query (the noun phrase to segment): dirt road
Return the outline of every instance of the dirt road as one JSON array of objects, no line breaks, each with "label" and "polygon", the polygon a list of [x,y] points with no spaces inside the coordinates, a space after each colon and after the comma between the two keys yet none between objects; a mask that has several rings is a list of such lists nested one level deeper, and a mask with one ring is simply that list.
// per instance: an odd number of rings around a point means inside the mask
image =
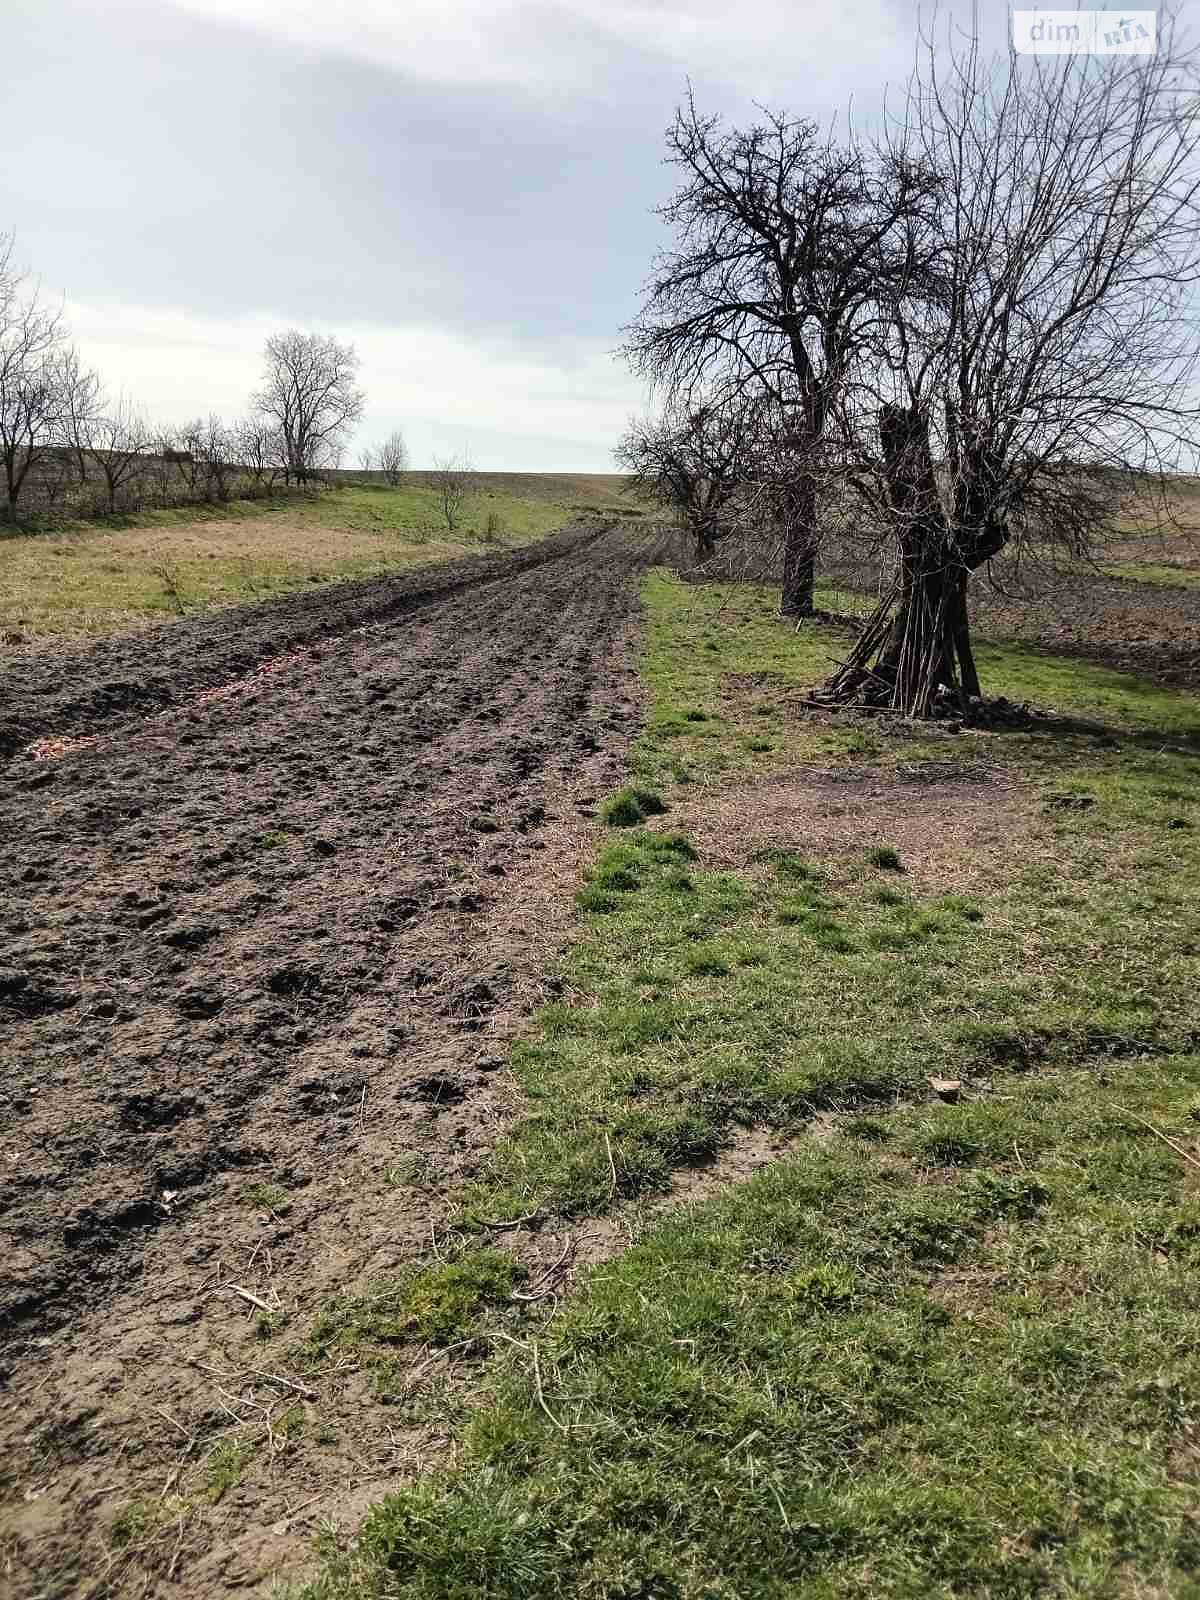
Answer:
[{"label": "dirt road", "polygon": [[[353,1428],[282,1475],[263,1471],[199,1516],[147,1517],[145,1538],[129,1535],[130,1508],[164,1503],[209,1448],[269,1393],[219,1381],[253,1365],[255,1307],[232,1284],[299,1322],[333,1294],[424,1249],[438,1193],[475,1169],[509,1101],[497,1048],[534,988],[539,961],[560,930],[583,817],[615,778],[640,712],[631,658],[640,571],[661,553],[654,532],[592,525],[514,553],[316,594],[10,664],[0,731],[10,755],[0,777],[5,846],[0,914],[0,1082],[3,1086],[0,1451],[0,1585],[21,1596],[212,1592],[255,1585],[304,1546],[318,1512],[348,1516],[388,1482],[389,1459]],[[427,1174],[419,1188],[389,1181],[401,1162]]]}]

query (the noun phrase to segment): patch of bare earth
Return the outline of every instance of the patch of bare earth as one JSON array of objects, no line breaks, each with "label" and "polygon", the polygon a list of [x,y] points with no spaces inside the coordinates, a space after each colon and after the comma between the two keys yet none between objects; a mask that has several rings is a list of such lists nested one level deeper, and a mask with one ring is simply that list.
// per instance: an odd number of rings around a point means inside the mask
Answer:
[{"label": "patch of bare earth", "polygon": [[1025,825],[1030,802],[1020,783],[1001,771],[952,763],[941,769],[930,763],[917,778],[892,770],[848,764],[826,770],[807,767],[709,791],[694,791],[675,808],[672,820],[694,836],[706,864],[740,869],[762,848],[787,848],[807,857],[865,851],[882,844],[895,845],[914,884],[932,890],[964,887],[976,878],[997,850]]}]

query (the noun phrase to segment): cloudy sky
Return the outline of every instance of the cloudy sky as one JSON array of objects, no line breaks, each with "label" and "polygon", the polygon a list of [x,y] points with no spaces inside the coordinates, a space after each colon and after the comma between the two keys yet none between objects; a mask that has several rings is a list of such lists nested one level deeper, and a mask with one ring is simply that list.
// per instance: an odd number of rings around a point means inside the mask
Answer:
[{"label": "cloudy sky", "polygon": [[[824,120],[852,101],[860,117],[877,107],[884,83],[903,81],[914,48],[915,0],[322,0],[6,0],[5,159],[0,168],[0,229],[15,228],[21,257],[64,304],[83,355],[158,421],[245,410],[267,332],[291,325],[334,332],[357,345],[369,409],[357,442],[369,443],[402,426],[416,466],[443,452],[468,448],[477,466],[497,470],[610,470],[611,445],[643,397],[614,353],[663,232],[651,209],[668,193],[669,175],[660,164],[663,129],[690,76],[700,107],[744,118],[758,101]],[[985,0],[982,10],[1003,30],[1004,6]]]}]

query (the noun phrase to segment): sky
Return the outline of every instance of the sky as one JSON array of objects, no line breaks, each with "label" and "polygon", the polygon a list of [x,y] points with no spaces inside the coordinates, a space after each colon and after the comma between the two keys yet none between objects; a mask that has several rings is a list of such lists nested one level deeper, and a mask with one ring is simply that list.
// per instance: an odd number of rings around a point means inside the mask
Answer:
[{"label": "sky", "polygon": [[[15,229],[19,255],[63,308],[82,355],[119,392],[160,425],[212,412],[233,418],[246,412],[268,333],[295,325],[354,342],[368,405],[350,456],[400,427],[416,467],[464,450],[480,470],[612,471],[611,448],[646,396],[616,353],[665,230],[653,213],[672,187],[661,161],[664,129],[690,80],[700,109],[746,121],[758,103],[821,120],[874,113],[886,84],[901,85],[914,54],[917,0],[337,0],[89,0],[6,0],[5,159],[0,166],[0,230]],[[1005,30],[1004,6],[981,0],[985,29]],[[970,5],[941,4],[938,25],[970,16]]]}]

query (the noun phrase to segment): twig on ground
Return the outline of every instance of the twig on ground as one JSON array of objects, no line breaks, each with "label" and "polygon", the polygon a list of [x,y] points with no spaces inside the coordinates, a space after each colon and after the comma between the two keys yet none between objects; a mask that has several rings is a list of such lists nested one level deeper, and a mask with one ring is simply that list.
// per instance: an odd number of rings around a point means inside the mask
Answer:
[{"label": "twig on ground", "polygon": [[229,1285],[237,1295],[265,1313],[273,1316],[278,1314],[278,1308],[272,1305],[245,1287],[235,1284]]},{"label": "twig on ground", "polygon": [[737,1452],[761,1436],[761,1429],[755,1429],[727,1452],[721,1459],[723,1461],[727,1460]]},{"label": "twig on ground", "polygon": [[551,1266],[536,1282],[528,1292],[514,1291],[511,1296],[513,1300],[525,1303],[531,1303],[542,1299],[553,1293],[553,1289],[548,1286],[566,1260],[574,1245],[574,1240],[569,1236],[559,1257]]},{"label": "twig on ground", "polygon": [[433,1352],[412,1371],[407,1376],[405,1383],[406,1390],[410,1390],[425,1371],[439,1360],[449,1356],[454,1352],[476,1343],[474,1338],[464,1340]]},{"label": "twig on ground", "polygon": [[535,1341],[531,1345],[536,1389],[538,1402],[540,1407],[556,1429],[565,1434],[569,1431],[566,1425],[559,1421],[550,1410],[544,1398],[537,1345]]},{"label": "twig on ground", "polygon": [[486,1336],[508,1343],[519,1349],[532,1352],[536,1395],[540,1407],[555,1427],[564,1434],[569,1431],[566,1425],[560,1422],[550,1410],[546,1403],[541,1380],[540,1365],[536,1343],[528,1344],[504,1332],[494,1331]]},{"label": "twig on ground", "polygon": [[604,1138],[611,1176],[611,1183],[609,1193],[609,1199],[615,1195],[618,1184],[617,1173],[610,1140],[607,1130],[604,1131]]},{"label": "twig on ground", "polygon": [[1118,1105],[1116,1109],[1140,1124],[1170,1148],[1187,1163],[1200,1171],[1200,1159],[1187,1151],[1139,1115],[1124,1107]]}]

